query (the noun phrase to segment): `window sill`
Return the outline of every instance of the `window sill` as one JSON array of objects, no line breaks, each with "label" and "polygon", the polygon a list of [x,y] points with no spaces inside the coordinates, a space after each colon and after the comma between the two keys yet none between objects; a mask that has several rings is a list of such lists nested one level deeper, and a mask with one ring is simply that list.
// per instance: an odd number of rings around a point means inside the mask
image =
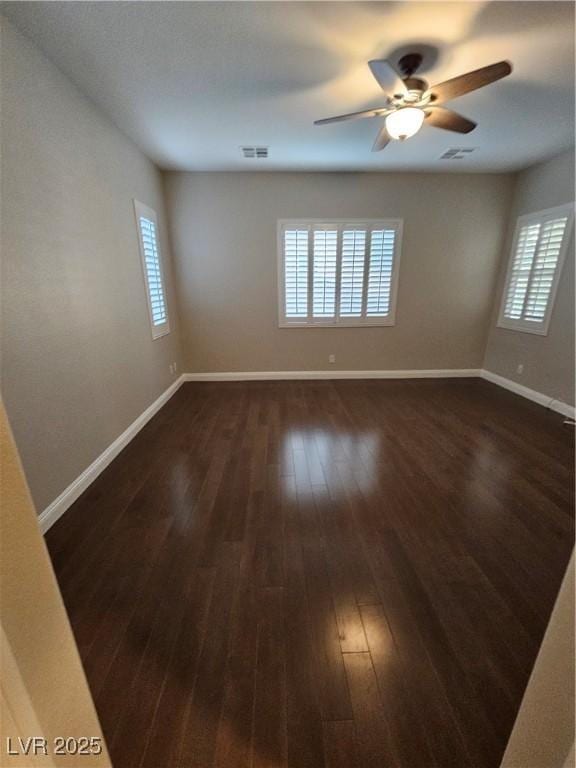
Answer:
[{"label": "window sill", "polygon": [[170,334],[170,329],[166,328],[164,329],[156,332],[152,331],[152,339],[155,340],[159,339]]},{"label": "window sill", "polygon": [[533,335],[546,336],[548,335],[548,326],[533,327],[522,325],[517,325],[512,323],[498,322],[496,327],[505,330],[529,334]]},{"label": "window sill", "polygon": [[330,328],[334,329],[341,328],[356,328],[379,327],[390,327],[396,324],[394,320],[387,319],[383,321],[355,322],[322,323],[291,323],[281,322],[278,324],[278,328],[299,329]]}]

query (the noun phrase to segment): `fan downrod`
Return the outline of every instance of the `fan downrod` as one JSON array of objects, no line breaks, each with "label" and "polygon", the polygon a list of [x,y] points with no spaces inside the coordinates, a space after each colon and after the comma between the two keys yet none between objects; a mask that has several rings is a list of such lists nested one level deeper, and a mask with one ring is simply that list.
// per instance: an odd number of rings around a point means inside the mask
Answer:
[{"label": "fan downrod", "polygon": [[405,77],[410,77],[418,70],[422,63],[423,59],[422,55],[418,53],[409,53],[401,57],[398,63],[399,68]]}]

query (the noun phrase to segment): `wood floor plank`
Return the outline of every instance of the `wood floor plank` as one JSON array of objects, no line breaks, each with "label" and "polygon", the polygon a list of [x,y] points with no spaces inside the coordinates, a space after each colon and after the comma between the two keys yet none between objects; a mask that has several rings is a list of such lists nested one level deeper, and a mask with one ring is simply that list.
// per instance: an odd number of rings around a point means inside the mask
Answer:
[{"label": "wood floor plank", "polygon": [[238,583],[239,567],[239,551],[237,546],[232,544],[223,544],[219,548],[216,578],[202,648],[198,662],[193,687],[189,692],[183,729],[179,735],[179,747],[176,765],[194,768],[198,766],[212,765],[215,756],[218,727],[225,688],[225,677],[229,644],[229,624],[231,611]]},{"label": "wood floor plank", "polygon": [[[164,583],[162,587],[162,598],[159,602],[156,595],[156,609],[137,673],[132,676],[129,697],[122,710],[116,714],[117,721],[113,737],[108,742],[115,752],[117,763],[124,766],[140,765],[148,745],[148,738],[138,741],[131,738],[134,733],[140,731],[149,735],[157,715],[161,693],[175,648],[176,640],[182,627],[182,616],[189,610],[197,610],[191,604],[195,600],[201,600],[211,585],[212,575],[208,569],[183,570],[184,563],[180,562],[170,573],[168,577],[170,584]],[[108,711],[111,697],[109,693],[104,708]],[[175,587],[179,582],[180,597],[176,598]],[[169,594],[174,598],[167,600]],[[191,596],[192,591],[198,592]]]},{"label": "wood floor plank", "polygon": [[574,434],[561,417],[481,380],[448,380],[215,382],[185,384],[97,479],[47,535],[47,542],[115,768],[497,768],[574,542]]},{"label": "wood floor plank", "polygon": [[283,589],[266,587],[259,590],[260,616],[258,627],[257,657],[252,750],[252,768],[285,768],[287,762],[286,689],[286,656],[283,614]]},{"label": "wood floor plank", "polygon": [[324,719],[329,720],[351,719],[352,713],[340,642],[340,631],[332,598],[332,592],[322,546],[307,540],[303,545],[303,556],[306,573],[307,597],[310,615],[311,633],[311,642],[315,658],[316,672],[319,688],[320,704]]},{"label": "wood floor plank", "polygon": [[324,738],[323,743],[324,747],[326,768],[360,768],[360,764],[358,760],[355,725],[354,720],[348,721],[330,721],[324,723]]},{"label": "wood floor plank", "polygon": [[379,768],[384,765],[388,768],[394,768],[400,764],[390,735],[386,713],[381,701],[376,678],[370,653],[344,653],[345,665],[352,701],[358,756],[360,765],[367,768]]},{"label": "wood floor plank", "polygon": [[139,764],[148,768],[155,768],[159,765],[164,765],[168,768],[174,764],[178,753],[180,735],[184,729],[188,712],[189,696],[193,690],[199,661],[210,616],[209,609],[212,599],[216,573],[214,569],[205,569],[206,580],[196,581],[190,595],[186,601],[181,625],[179,628],[173,651],[165,669],[165,677],[162,685],[156,693],[157,699],[153,722],[147,731],[139,728],[135,731],[144,742],[144,753]]},{"label": "wood floor plank", "polygon": [[339,632],[340,647],[342,652],[367,652],[368,648],[360,612],[354,591],[353,566],[348,560],[346,549],[338,535],[334,535],[331,521],[337,511],[337,507],[329,496],[327,488],[315,486],[313,492],[314,500],[319,517],[323,519],[324,548],[326,568],[331,588],[334,611]]},{"label": "wood floor plank", "polygon": [[258,630],[261,613],[257,575],[256,537],[259,509],[250,496],[247,503],[245,535],[240,568],[238,589],[229,624],[230,629],[229,648],[225,676],[225,687],[216,740],[215,768],[250,768],[252,759],[252,737],[258,642]]},{"label": "wood floor plank", "polygon": [[[387,720],[391,742],[394,746],[394,751],[399,757],[399,765],[430,766],[439,765],[437,758],[427,739],[426,726],[420,715],[422,703],[418,695],[417,682],[410,665],[406,664],[396,648],[395,640],[382,607],[378,604],[363,606],[361,610],[382,704]],[[454,762],[455,768],[459,763]]]},{"label": "wood floor plank", "polygon": [[322,714],[319,700],[315,656],[312,643],[312,631],[300,532],[297,494],[294,478],[285,478],[284,516],[285,575],[284,606],[284,621],[286,641],[287,730],[288,768],[323,768],[324,760]]}]

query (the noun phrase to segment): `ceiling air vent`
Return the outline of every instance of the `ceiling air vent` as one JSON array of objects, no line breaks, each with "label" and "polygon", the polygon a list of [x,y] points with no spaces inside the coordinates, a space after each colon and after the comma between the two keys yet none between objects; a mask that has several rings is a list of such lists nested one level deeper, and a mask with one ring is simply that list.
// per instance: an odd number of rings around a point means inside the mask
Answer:
[{"label": "ceiling air vent", "polygon": [[475,148],[450,148],[443,153],[440,157],[440,159],[445,160],[458,160],[466,158],[473,152],[475,151]]},{"label": "ceiling air vent", "polygon": [[258,146],[242,146],[241,149],[244,158],[251,159],[264,159],[268,158],[268,147]]}]

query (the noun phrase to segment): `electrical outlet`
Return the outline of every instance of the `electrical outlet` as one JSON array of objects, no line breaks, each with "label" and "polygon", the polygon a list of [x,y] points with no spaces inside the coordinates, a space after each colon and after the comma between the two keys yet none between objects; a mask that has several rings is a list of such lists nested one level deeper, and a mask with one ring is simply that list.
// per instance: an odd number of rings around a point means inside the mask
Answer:
[{"label": "electrical outlet", "polygon": [[334,354],[330,354],[328,360],[330,364],[334,364],[336,361],[336,357]]},{"label": "electrical outlet", "polygon": [[173,364],[173,371],[176,375],[177,371],[177,364],[175,361]]},{"label": "electrical outlet", "polygon": [[517,367],[517,373],[518,375],[522,375],[524,370],[524,366],[523,364],[519,364]]}]

